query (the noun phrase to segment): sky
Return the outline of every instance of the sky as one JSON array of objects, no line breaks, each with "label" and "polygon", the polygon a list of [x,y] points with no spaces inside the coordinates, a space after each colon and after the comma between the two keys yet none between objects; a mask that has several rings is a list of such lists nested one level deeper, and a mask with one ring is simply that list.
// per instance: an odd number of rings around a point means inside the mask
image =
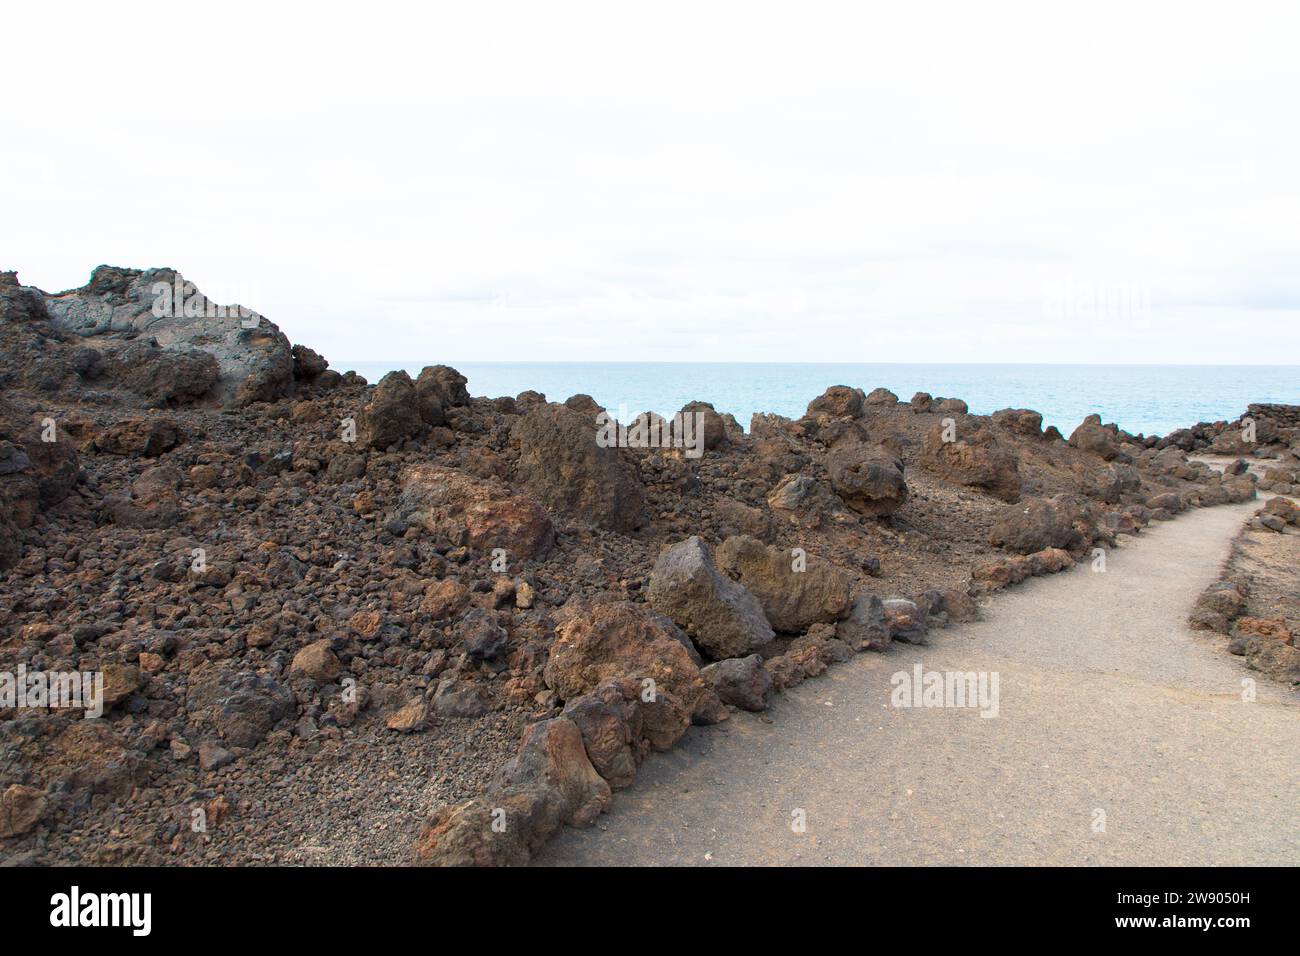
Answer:
[{"label": "sky", "polygon": [[225,2],[202,12],[171,3],[68,4],[55,1],[6,7],[0,86],[8,92],[0,135],[0,267],[49,292],[82,285],[96,264],[175,267],[213,299],[252,307],[342,367],[349,361],[691,361],[1279,363],[1300,361],[1299,6],[1293,3],[672,3],[285,4]]}]

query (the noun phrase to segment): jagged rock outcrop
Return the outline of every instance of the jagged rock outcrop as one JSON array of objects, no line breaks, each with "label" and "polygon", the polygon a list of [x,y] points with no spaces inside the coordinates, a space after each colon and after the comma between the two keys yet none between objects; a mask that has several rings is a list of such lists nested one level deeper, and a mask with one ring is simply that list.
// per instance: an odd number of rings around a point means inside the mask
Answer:
[{"label": "jagged rock outcrop", "polygon": [[85,286],[45,297],[45,305],[53,324],[108,348],[130,336],[145,336],[165,352],[177,352],[186,369],[202,376],[195,382],[186,385],[183,374],[159,370],[144,374],[144,382],[152,389],[166,391],[170,379],[188,397],[211,371],[191,354],[197,350],[213,356],[221,372],[211,391],[214,398],[239,404],[276,399],[291,394],[294,378],[294,359],[289,341],[272,322],[250,310],[236,305],[223,306],[213,302],[175,271],[167,268],[140,270],[100,265]]}]

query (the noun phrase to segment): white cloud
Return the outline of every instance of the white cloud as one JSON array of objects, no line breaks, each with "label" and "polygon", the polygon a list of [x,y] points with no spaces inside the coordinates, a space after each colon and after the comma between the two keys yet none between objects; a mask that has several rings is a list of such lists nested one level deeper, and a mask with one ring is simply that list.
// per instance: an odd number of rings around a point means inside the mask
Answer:
[{"label": "white cloud", "polygon": [[[1300,15],[1289,3],[1089,5],[1068,11],[1043,4],[615,4],[372,4],[296,12],[236,1],[201,16],[169,4],[29,5],[9,12],[0,79],[10,91],[0,177],[9,187],[0,233],[0,265],[49,290],[82,284],[93,264],[175,265],[208,291],[229,289],[333,360],[637,359],[903,361],[1268,362],[1294,358],[1300,341],[1300,275],[1294,266],[1300,136],[1293,118],[1300,66],[1291,48]],[[1137,311],[1088,302],[1146,302]],[[1070,289],[1071,308],[1052,304]]]}]

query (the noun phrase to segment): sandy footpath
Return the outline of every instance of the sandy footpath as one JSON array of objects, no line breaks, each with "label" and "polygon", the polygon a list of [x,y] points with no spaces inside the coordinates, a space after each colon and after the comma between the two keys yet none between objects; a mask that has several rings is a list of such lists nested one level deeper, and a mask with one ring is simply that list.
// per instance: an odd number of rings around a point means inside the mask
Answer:
[{"label": "sandy footpath", "polygon": [[[937,632],[934,645],[861,656],[780,697],[766,715],[737,714],[722,726],[692,730],[676,749],[648,760],[633,787],[617,794],[610,812],[591,831],[568,830],[536,856],[539,864],[1300,864],[1300,694],[1246,670],[1223,646],[1223,638],[1191,632],[1184,620],[1197,594],[1216,577],[1233,536],[1259,503],[1200,509],[1153,528],[1108,554],[1106,573],[1093,573],[1086,563],[1065,574],[1037,579],[997,596],[981,622]],[[999,716],[984,719],[976,708],[892,708],[890,677],[921,662],[926,671],[996,671],[999,681]],[[1256,700],[1243,701],[1243,679],[1255,678]],[[804,832],[795,832],[796,811],[803,811]]]}]

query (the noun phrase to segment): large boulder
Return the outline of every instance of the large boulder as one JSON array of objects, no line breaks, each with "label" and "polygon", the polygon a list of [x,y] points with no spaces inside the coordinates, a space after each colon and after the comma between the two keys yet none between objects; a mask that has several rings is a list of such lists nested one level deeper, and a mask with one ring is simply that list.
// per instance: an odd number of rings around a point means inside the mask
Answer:
[{"label": "large boulder", "polygon": [[1119,453],[1118,429],[1113,425],[1103,425],[1099,415],[1094,414],[1089,416],[1074,430],[1069,439],[1069,444],[1082,450],[1098,455],[1107,461],[1115,459]]},{"label": "large boulder", "polygon": [[186,706],[190,719],[202,729],[214,732],[231,746],[254,748],[282,720],[290,716],[294,709],[293,695],[289,688],[270,677],[246,670],[220,669],[211,665],[205,665],[191,676],[186,695]]},{"label": "large boulder", "polygon": [[470,397],[467,387],[468,379],[454,368],[444,365],[423,367],[416,382],[418,390],[422,397],[434,400],[444,409],[470,405]]},{"label": "large boulder", "polygon": [[812,529],[820,528],[837,517],[851,517],[845,509],[842,500],[825,485],[809,475],[796,474],[784,477],[767,497],[767,504],[774,513],[799,526]]},{"label": "large boulder", "polygon": [[851,440],[837,443],[826,456],[826,466],[830,476],[832,487],[848,507],[860,514],[883,516],[891,514],[904,504],[908,497],[908,489],[904,477],[902,461],[879,447]]},{"label": "large boulder", "polygon": [[638,472],[617,448],[597,444],[598,428],[595,420],[559,404],[552,403],[533,407],[513,427],[512,440],[519,448],[517,477],[546,507],[576,522],[590,524],[610,530],[628,533],[644,523],[644,495]]},{"label": "large boulder", "polygon": [[470,399],[467,387],[467,378],[450,366],[440,365],[423,368],[414,384],[418,413],[425,426],[441,426],[447,421],[447,410],[469,405]]},{"label": "large boulder", "polygon": [[920,645],[927,644],[928,623],[924,610],[913,600],[902,598],[892,598],[881,602],[886,627],[891,641]]},{"label": "large boulder", "polygon": [[850,580],[847,574],[822,559],[768,546],[749,536],[737,536],[726,539],[717,551],[717,565],[757,598],[767,619],[775,630],[787,633],[802,633],[813,624],[834,622],[846,614],[850,600]]},{"label": "large boulder", "polygon": [[658,749],[668,749],[685,731],[694,717],[710,711],[716,701],[703,682],[687,639],[672,622],[656,615],[642,605],[622,602],[598,605],[559,626],[543,674],[546,683],[562,701],[571,701],[594,691],[607,680],[634,680],[651,744]]},{"label": "large boulder", "polygon": [[104,498],[103,507],[106,515],[116,524],[126,527],[149,529],[168,528],[178,523],[181,517],[179,490],[183,478],[176,465],[164,464],[148,468],[132,484],[127,495],[114,495]]},{"label": "large boulder", "polygon": [[1090,545],[1096,533],[1096,517],[1092,509],[1084,499],[1071,495],[1058,495],[1053,497],[1029,499],[1007,507],[997,516],[989,535],[990,543],[1016,553],[1027,555],[1047,549],[1060,549],[1076,553]]},{"label": "large boulder", "polygon": [[418,864],[446,866],[521,865],[564,825],[590,826],[610,802],[610,787],[588,759],[581,731],[573,721],[562,717],[535,723],[527,729],[517,755],[501,769],[484,796],[438,811],[422,830],[417,840],[414,857]]},{"label": "large boulder", "polygon": [[863,411],[863,396],[860,390],[842,385],[829,387],[821,396],[812,400],[807,407],[805,416],[813,418],[823,415],[834,418],[856,418],[861,416]]},{"label": "large boulder", "polygon": [[1244,654],[1248,667],[1288,684],[1300,683],[1300,649],[1293,644],[1272,635],[1245,638]]},{"label": "large boulder", "polygon": [[926,468],[941,477],[952,482],[980,489],[1004,501],[1013,502],[1020,497],[1021,485],[1017,459],[1013,451],[998,441],[991,428],[965,423],[957,430],[953,441],[944,440],[949,431],[941,425],[928,431],[923,440],[921,461]]},{"label": "large boulder", "polygon": [[92,445],[95,450],[102,453],[130,457],[157,457],[177,446],[183,441],[184,437],[176,422],[170,418],[156,415],[146,418],[132,417],[118,421],[93,438]]},{"label": "large boulder", "polygon": [[397,516],[402,525],[419,525],[433,534],[444,535],[455,544],[466,544],[482,554],[501,547],[509,560],[532,560],[546,557],[554,543],[553,523],[542,507],[530,498],[512,494],[496,482],[478,479],[456,470],[430,465],[415,465],[402,472]]},{"label": "large boulder", "polygon": [[567,702],[562,714],[579,728],[588,757],[596,770],[612,789],[624,788],[633,782],[638,767],[653,745],[645,733],[645,712],[654,706],[641,700],[641,683],[633,678],[613,678],[602,682],[590,692]]},{"label": "large boulder", "polygon": [[701,675],[722,702],[749,711],[762,711],[768,707],[773,688],[771,677],[760,655],[755,654],[742,658],[731,658],[708,665],[701,670]]},{"label": "large boulder", "polygon": [[[212,392],[220,400],[243,404],[256,401],[269,401],[288,395],[293,389],[294,359],[289,341],[270,320],[240,306],[219,306],[172,269],[135,270],[104,266],[95,269],[87,286],[46,297],[45,304],[51,320],[59,328],[103,340],[106,346],[140,336],[150,337],[162,350],[175,350],[183,354],[196,350],[208,353],[216,360],[221,372]],[[166,392],[168,375],[165,371],[155,385]]]},{"label": "large boulder", "polygon": [[877,651],[887,650],[891,641],[890,633],[882,601],[877,595],[863,592],[854,599],[848,616],[836,624],[835,636],[853,650],[858,651],[872,650]]},{"label": "large boulder", "polygon": [[1033,438],[1041,438],[1043,434],[1042,429],[1042,414],[1029,409],[1005,408],[993,412],[991,418],[995,424],[1024,437]]},{"label": "large boulder", "polygon": [[377,449],[384,449],[420,434],[425,426],[414,383],[404,370],[388,372],[376,386],[367,405],[363,408],[359,419],[360,435],[367,446]]},{"label": "large boulder", "polygon": [[773,639],[774,633],[757,599],[743,586],[718,572],[708,545],[696,535],[662,551],[651,573],[648,594],[651,605],[686,630],[702,652],[715,659],[743,656],[760,649]]},{"label": "large boulder", "polygon": [[[682,416],[693,415],[701,416],[704,450],[713,450],[725,447],[730,443],[729,422],[738,430],[738,426],[734,426],[734,420],[730,415],[724,416],[720,415],[711,403],[700,401],[692,401],[683,406],[680,413]],[[692,423],[690,432],[684,431],[684,435],[695,435],[700,430]]]},{"label": "large boulder", "polygon": [[530,822],[536,837],[542,832],[554,833],[563,824],[589,826],[609,804],[610,788],[587,759],[580,731],[571,720],[557,718],[532,725],[526,730],[518,753],[502,770],[495,789],[506,793],[536,792],[537,800]]}]

